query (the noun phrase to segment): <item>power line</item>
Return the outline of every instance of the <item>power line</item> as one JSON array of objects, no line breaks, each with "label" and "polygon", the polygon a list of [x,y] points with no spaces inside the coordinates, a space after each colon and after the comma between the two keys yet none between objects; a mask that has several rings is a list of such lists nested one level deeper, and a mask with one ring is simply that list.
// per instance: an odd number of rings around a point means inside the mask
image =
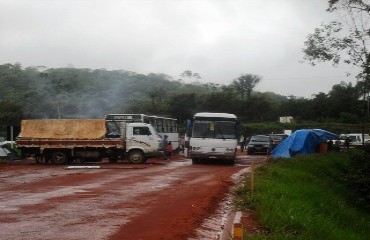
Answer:
[{"label": "power line", "polygon": [[341,78],[345,77],[347,78],[350,76],[345,76],[346,75],[342,76],[330,76],[314,77],[301,77],[285,78],[264,78],[264,80],[287,80],[302,79],[316,79],[331,78]]}]

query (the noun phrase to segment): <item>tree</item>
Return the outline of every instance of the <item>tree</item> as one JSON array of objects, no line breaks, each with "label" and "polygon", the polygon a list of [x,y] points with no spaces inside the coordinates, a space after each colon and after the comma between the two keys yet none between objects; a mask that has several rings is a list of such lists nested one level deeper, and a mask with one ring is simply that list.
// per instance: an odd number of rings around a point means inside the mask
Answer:
[{"label": "tree", "polygon": [[197,112],[197,97],[195,93],[185,93],[181,94],[177,94],[170,97],[168,101],[168,114],[170,117],[177,118],[180,125],[187,119],[191,119],[193,115]]},{"label": "tree", "polygon": [[318,93],[318,95],[317,93],[311,101],[311,107],[312,111],[311,111],[314,115],[314,119],[318,119],[323,120],[328,119],[332,111],[332,107],[329,103],[329,99],[328,95],[322,92]]},{"label": "tree", "polygon": [[334,85],[329,93],[329,103],[333,111],[331,117],[337,119],[344,113],[355,114],[361,113],[361,107],[358,100],[361,95],[362,91],[360,91],[350,83],[341,82],[340,84]]},{"label": "tree", "polygon": [[4,100],[0,101],[0,130],[1,138],[4,133],[5,133],[6,129],[6,126],[19,125],[21,121],[22,117],[22,109],[21,104],[18,103],[10,100]]},{"label": "tree", "polygon": [[165,86],[157,86],[155,87],[154,87],[145,91],[145,92],[150,99],[152,108],[152,110],[154,113],[158,111],[158,106],[165,100],[165,96],[168,90],[167,90]]},{"label": "tree", "polygon": [[185,70],[184,72],[180,74],[180,77],[184,78],[185,77],[192,79],[192,78],[196,78],[198,81],[201,77],[199,73],[192,72],[191,70]]},{"label": "tree", "polygon": [[310,61],[314,66],[317,62],[326,61],[330,61],[335,65],[342,61],[347,64],[351,64],[359,67],[363,70],[357,75],[357,79],[364,81],[363,88],[362,125],[362,132],[364,135],[364,124],[363,124],[366,93],[370,92],[370,55],[368,49],[370,42],[370,26],[368,23],[370,16],[370,4],[365,0],[329,0],[329,7],[327,11],[332,12],[340,13],[339,21],[333,21],[326,25],[322,23],[321,28],[316,28],[314,33],[309,35],[305,43],[305,47],[303,50],[305,54],[304,58]]},{"label": "tree", "polygon": [[272,120],[270,114],[272,108],[271,104],[267,99],[265,96],[253,96],[247,100],[244,106],[245,109],[244,118],[252,121],[256,121],[260,122],[265,121]]},{"label": "tree", "polygon": [[351,64],[359,67],[363,70],[356,76],[366,82],[369,82],[370,64],[370,57],[368,49],[370,42],[370,26],[368,23],[370,16],[370,4],[366,3],[362,0],[329,0],[329,7],[327,11],[332,12],[336,12],[340,14],[339,20],[332,21],[328,24],[322,24],[320,28],[316,28],[314,33],[308,35],[303,51],[305,55],[304,59],[308,60],[312,65],[322,62],[328,61],[336,65],[342,62],[347,64]]},{"label": "tree", "polygon": [[261,78],[260,76],[251,74],[242,74],[241,76],[236,79],[233,80],[232,84],[235,88],[241,95],[241,97],[244,101],[245,97],[246,96],[248,100],[249,99],[253,90],[258,83],[260,82]]},{"label": "tree", "polygon": [[287,100],[282,102],[280,108],[280,116],[293,116],[295,120],[296,119],[302,119],[313,120],[315,119],[313,114],[311,110],[311,104],[310,100],[303,98],[297,98],[293,96],[290,96]]}]

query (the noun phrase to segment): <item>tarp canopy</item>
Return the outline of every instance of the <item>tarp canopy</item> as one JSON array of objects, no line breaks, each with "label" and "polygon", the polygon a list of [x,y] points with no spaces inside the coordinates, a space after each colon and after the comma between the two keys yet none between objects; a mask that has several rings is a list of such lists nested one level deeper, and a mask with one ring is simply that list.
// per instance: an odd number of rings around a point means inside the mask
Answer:
[{"label": "tarp canopy", "polygon": [[21,134],[17,137],[24,138],[56,139],[100,139],[104,137],[106,133],[105,120],[103,119],[45,119],[41,120],[22,120],[21,125]]},{"label": "tarp canopy", "polygon": [[300,154],[308,154],[316,152],[316,150],[320,143],[326,142],[329,140],[333,140],[338,138],[339,136],[330,132],[320,129],[304,129],[296,131],[285,139],[277,146],[273,150],[271,153],[274,158],[288,158],[295,155]]}]

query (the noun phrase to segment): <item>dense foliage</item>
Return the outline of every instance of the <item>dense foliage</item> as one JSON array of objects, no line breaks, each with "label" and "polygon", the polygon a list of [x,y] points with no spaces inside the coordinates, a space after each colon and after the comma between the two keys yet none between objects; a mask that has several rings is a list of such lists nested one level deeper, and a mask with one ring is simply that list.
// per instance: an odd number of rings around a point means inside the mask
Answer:
[{"label": "dense foliage", "polygon": [[[314,30],[314,32],[308,35],[303,51],[305,55],[304,59],[308,60],[313,66],[321,62],[330,62],[334,65],[343,64],[353,65],[360,70],[356,77],[358,80],[357,89],[362,89],[362,100],[369,99],[370,93],[370,54],[369,50],[370,38],[370,26],[368,21],[370,17],[370,0],[328,0],[329,8],[326,10],[330,13],[334,13],[335,20],[328,23],[324,24]],[[343,104],[344,108],[353,104],[353,102],[348,102]],[[342,116],[352,118],[353,116],[348,115],[344,112]],[[358,91],[352,94],[358,95]],[[344,94],[351,94],[350,91]]]},{"label": "dense foliage", "polygon": [[347,165],[348,154],[344,152],[332,152],[325,154],[313,154],[286,159],[276,160],[260,167],[254,172],[255,179],[254,194],[251,193],[250,181],[247,177],[245,185],[237,189],[237,204],[242,209],[254,209],[262,225],[267,228],[266,233],[248,239],[322,239],[367,239],[370,234],[370,213],[364,202],[355,202],[354,186],[348,184],[344,176]]},{"label": "dense foliage", "polygon": [[366,145],[365,151],[356,151],[351,154],[349,158],[348,167],[348,171],[346,177],[346,179],[352,190],[354,190],[359,197],[357,201],[367,205],[367,207],[370,207],[370,147]]},{"label": "dense foliage", "polygon": [[[38,118],[101,118],[108,113],[141,113],[165,116],[177,118],[180,124],[196,112],[205,111],[235,113],[243,123],[260,122],[278,122],[280,116],[293,116],[297,123],[308,121],[354,123],[359,123],[361,118],[363,103],[369,103],[361,101],[361,91],[350,83],[342,82],[334,86],[329,93],[318,93],[310,99],[279,95],[271,92],[252,92],[253,88],[261,79],[252,74],[246,74],[241,76],[257,77],[258,81],[254,79],[248,88],[238,89],[239,85],[230,80],[230,84],[224,85],[209,83],[201,83],[197,77],[193,83],[186,83],[182,80],[175,79],[165,74],[157,74],[151,73],[147,75],[121,70],[62,68],[28,67],[24,68],[19,64],[5,64],[0,66],[0,134],[4,135],[6,126],[13,125],[19,125],[21,119]],[[240,92],[247,91],[246,97]]]}]

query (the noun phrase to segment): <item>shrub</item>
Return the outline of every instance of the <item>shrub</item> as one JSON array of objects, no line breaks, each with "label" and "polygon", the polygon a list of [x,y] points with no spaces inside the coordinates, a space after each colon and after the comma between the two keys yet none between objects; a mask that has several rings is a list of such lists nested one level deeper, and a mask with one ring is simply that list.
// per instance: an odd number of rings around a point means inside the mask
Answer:
[{"label": "shrub", "polygon": [[370,148],[366,147],[363,151],[358,150],[351,153],[349,158],[347,175],[346,176],[348,183],[355,192],[359,197],[359,201],[367,202],[367,205],[370,206]]}]

